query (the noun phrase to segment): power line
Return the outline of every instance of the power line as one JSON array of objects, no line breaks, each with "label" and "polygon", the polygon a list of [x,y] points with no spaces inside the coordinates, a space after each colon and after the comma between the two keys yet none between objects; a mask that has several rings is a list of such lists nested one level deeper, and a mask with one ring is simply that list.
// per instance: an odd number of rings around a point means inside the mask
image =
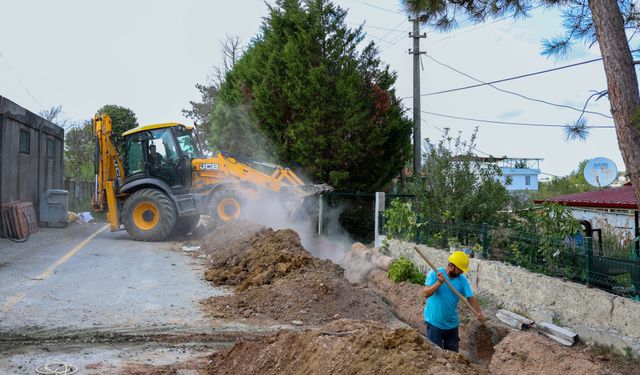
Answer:
[{"label": "power line", "polygon": [[484,23],[480,25],[475,25],[475,26],[468,29],[462,30],[458,33],[452,34],[442,38],[433,41],[436,42],[440,42],[460,36],[468,33],[494,24],[513,17],[512,15],[508,15],[508,16],[493,20],[493,21],[488,23]]},{"label": "power line", "polygon": [[359,1],[363,4],[367,6],[385,11],[398,14],[403,14],[404,16],[404,13],[399,11],[395,11],[390,9],[378,6],[364,1]]},{"label": "power line", "polygon": [[[422,119],[422,123],[424,123],[428,125],[433,127],[438,130],[444,135],[446,135],[446,132],[442,129],[432,124],[427,123],[425,119]],[[475,151],[489,157],[493,157],[494,156],[490,154],[480,150],[473,146],[471,146],[469,145],[470,148]]]},{"label": "power line", "polygon": [[[435,40],[434,42],[439,42],[460,36],[468,33],[497,23],[507,19],[514,18],[514,14],[510,14],[494,20],[488,23],[479,24],[472,27],[468,29],[462,30],[458,33],[444,37],[440,39]],[[528,10],[531,11],[541,7],[543,5],[538,5]]]},{"label": "power line", "polygon": [[[517,122],[513,122],[493,120],[480,119],[463,117],[451,115],[425,111],[424,110],[420,112],[427,114],[435,116],[468,121],[487,123],[505,125],[521,126],[538,127],[566,128],[566,125],[555,124],[539,123]],[[593,125],[586,128],[593,129],[603,129],[616,128],[611,125]]]},{"label": "power line", "polygon": [[570,109],[581,113],[582,114],[586,113],[603,116],[607,118],[612,119],[612,117],[608,115],[595,111],[589,111],[582,109],[573,107],[568,105],[560,104],[555,103],[540,99],[532,98],[513,91],[506,90],[498,87],[494,85],[483,81],[478,79],[451,66],[441,62],[436,59],[431,55],[427,54],[426,56],[433,61],[438,64],[456,72],[478,82],[485,84],[499,91],[520,97],[527,100],[545,104],[556,107]]},{"label": "power line", "polygon": [[[596,62],[602,60],[602,57],[593,59],[580,62],[543,70],[502,79],[491,81],[489,82],[450,89],[434,92],[423,94],[420,96],[430,96],[464,90],[504,82],[520,79],[533,76],[547,73],[577,66],[591,63]],[[411,96],[402,98],[403,99],[407,99],[412,98]]]},{"label": "power line", "polygon": [[410,27],[404,30],[404,34],[399,36],[394,39],[379,52],[384,52],[384,51],[398,43],[401,40],[407,37]]},{"label": "power line", "polygon": [[0,56],[3,60],[6,66],[9,70],[14,76],[14,77],[19,83],[31,98],[39,105],[41,109],[44,109],[44,107],[35,97],[29,90],[19,77],[16,72],[12,69],[8,62],[6,58],[2,53],[0,50]]},{"label": "power line", "polygon": [[[384,38],[389,35],[393,32],[397,31],[401,31],[399,30],[398,30],[406,21],[405,19],[398,24],[391,30],[387,31],[381,38]],[[401,36],[404,37],[404,35]]]},{"label": "power line", "polygon": [[[472,146],[469,145],[470,149],[471,149],[485,156],[490,157],[495,157],[495,155],[485,152],[481,150],[476,147]],[[443,134],[447,133],[442,129],[434,125],[428,123],[424,120],[423,119],[423,123],[433,127],[438,130]],[[541,171],[540,174],[552,176],[557,178],[561,178],[561,176],[559,176]]]},{"label": "power line", "polygon": [[358,26],[362,25],[364,28],[368,28],[386,31],[388,31],[400,33],[404,33],[404,31],[395,29],[377,26],[370,25],[366,24],[367,23],[362,24],[351,22],[349,22],[349,24]]}]

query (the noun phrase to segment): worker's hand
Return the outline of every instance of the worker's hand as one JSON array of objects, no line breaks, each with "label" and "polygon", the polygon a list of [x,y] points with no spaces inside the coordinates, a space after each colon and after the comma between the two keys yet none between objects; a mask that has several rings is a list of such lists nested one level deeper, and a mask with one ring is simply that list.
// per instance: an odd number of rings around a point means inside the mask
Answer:
[{"label": "worker's hand", "polygon": [[437,272],[437,276],[438,282],[439,280],[441,284],[444,284],[445,282],[445,277],[443,273],[441,272]]},{"label": "worker's hand", "polygon": [[486,322],[487,321],[487,317],[483,314],[481,313],[477,315],[477,319],[482,322]]}]

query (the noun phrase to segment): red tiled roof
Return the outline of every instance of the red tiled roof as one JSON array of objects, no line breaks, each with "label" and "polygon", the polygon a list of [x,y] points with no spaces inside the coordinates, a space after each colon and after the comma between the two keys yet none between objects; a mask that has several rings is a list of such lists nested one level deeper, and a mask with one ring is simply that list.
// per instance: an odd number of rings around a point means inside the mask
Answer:
[{"label": "red tiled roof", "polygon": [[558,203],[566,206],[577,207],[619,208],[624,209],[638,209],[638,205],[634,193],[633,188],[630,184],[615,188],[608,188],[589,192],[570,194],[542,200],[535,200],[535,203],[552,202]]}]

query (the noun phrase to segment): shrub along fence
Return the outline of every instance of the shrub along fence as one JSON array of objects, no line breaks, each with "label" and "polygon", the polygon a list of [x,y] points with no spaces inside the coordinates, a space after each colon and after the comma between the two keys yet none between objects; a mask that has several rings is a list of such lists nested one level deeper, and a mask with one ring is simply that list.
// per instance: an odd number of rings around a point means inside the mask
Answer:
[{"label": "shrub along fence", "polygon": [[[465,250],[474,256],[491,260],[496,260],[523,267],[531,271],[559,277],[605,290],[623,296],[640,299],[640,262],[636,244],[638,239],[628,246],[627,255],[610,255],[605,246],[594,249],[592,238],[577,236],[557,237],[522,231],[513,228],[492,226],[485,224],[447,223],[425,222],[418,218],[417,224],[411,234],[403,236],[405,240],[410,239],[417,243],[443,249],[457,250]],[[380,214],[381,233],[385,233],[384,216]]]}]

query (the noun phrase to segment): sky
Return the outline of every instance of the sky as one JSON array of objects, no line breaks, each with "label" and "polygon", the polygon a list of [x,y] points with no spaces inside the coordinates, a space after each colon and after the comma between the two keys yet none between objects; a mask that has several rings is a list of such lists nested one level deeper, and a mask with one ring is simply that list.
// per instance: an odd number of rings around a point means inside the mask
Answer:
[{"label": "sky", "polygon": [[[217,1],[195,0],[171,1],[143,1],[31,0],[3,1],[0,28],[0,94],[35,113],[61,104],[65,120],[78,121],[91,118],[97,109],[106,104],[116,104],[133,109],[141,124],[172,122],[193,123],[181,114],[191,101],[201,98],[195,84],[208,82],[216,67],[222,64],[221,44],[227,36],[238,36],[244,46],[257,36],[268,7],[260,0]],[[491,81],[566,65],[600,57],[597,44],[589,48],[580,42],[565,59],[548,58],[541,55],[541,39],[562,32],[559,13],[536,8],[527,19],[514,20],[510,18],[476,25],[463,21],[453,31],[441,32],[423,28],[428,37],[421,40],[421,49],[428,53],[422,56],[421,90],[423,94],[471,85],[477,82],[435,62],[432,58],[479,80]],[[581,160],[607,156],[624,170],[614,128],[594,129],[586,141],[565,142],[562,128],[491,124],[449,118],[422,113],[422,137],[437,141],[446,127],[468,139],[475,126],[479,127],[476,149],[480,153],[518,158],[541,158],[542,177],[566,175],[576,168]],[[382,60],[397,72],[396,93],[401,98],[408,117],[412,116],[413,77],[412,56],[407,53],[413,42],[408,36],[411,25],[397,0],[337,0],[336,4],[348,10],[347,22],[350,27],[364,26],[368,41],[373,41],[379,46]],[[450,93],[420,97],[422,111],[467,118],[525,123],[566,124],[577,119],[580,112],[528,100],[484,86]],[[496,84],[499,88],[544,101],[581,108],[593,90],[606,90],[606,83],[602,62],[596,62],[527,78]],[[610,116],[608,100],[604,98],[589,104],[588,109]],[[610,118],[597,115],[587,115],[590,125],[614,125]]]}]

